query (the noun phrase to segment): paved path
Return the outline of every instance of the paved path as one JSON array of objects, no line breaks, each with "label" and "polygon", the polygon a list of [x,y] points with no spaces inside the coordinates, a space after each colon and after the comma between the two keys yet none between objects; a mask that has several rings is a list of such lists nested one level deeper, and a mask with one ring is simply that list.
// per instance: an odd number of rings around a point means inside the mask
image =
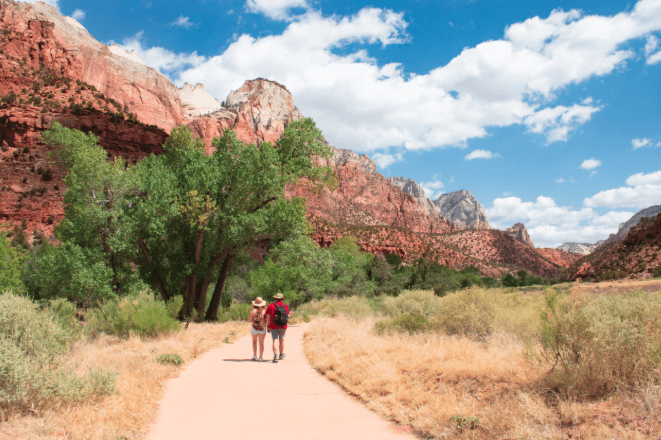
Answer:
[{"label": "paved path", "polygon": [[[267,362],[251,362],[252,351],[250,336],[211,351],[186,367],[179,377],[170,380],[160,407],[158,417],[148,436],[147,440],[192,440],[221,439],[244,440],[258,439],[279,440],[352,440],[356,439],[413,440],[412,435],[399,432],[394,424],[371,412],[309,366],[302,352],[302,338],[306,325],[289,327],[286,340],[286,359],[277,363]],[[271,340],[267,334],[265,358],[272,359]]]}]

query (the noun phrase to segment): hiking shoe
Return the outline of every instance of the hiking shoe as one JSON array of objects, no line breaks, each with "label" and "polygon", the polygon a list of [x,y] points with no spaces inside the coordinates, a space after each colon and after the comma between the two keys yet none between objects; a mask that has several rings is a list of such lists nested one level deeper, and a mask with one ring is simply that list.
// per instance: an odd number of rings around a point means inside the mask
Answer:
[{"label": "hiking shoe", "polygon": [[278,356],[276,355],[274,355],[273,361],[274,363],[278,362]]},{"label": "hiking shoe", "polygon": [[252,360],[253,361],[257,360],[257,356],[255,355],[253,355]]},{"label": "hiking shoe", "polygon": [[279,356],[279,360],[284,360],[285,356],[285,354],[280,354]]},{"label": "hiking shoe", "polygon": [[258,361],[259,360],[261,362],[265,361],[264,360],[263,357],[259,357]]}]

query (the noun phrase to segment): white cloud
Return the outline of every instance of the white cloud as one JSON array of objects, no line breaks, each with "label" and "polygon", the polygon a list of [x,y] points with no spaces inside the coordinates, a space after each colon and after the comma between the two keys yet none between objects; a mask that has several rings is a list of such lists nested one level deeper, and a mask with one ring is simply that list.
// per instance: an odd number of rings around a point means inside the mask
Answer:
[{"label": "white cloud", "polygon": [[175,26],[185,27],[186,29],[190,29],[191,27],[195,25],[196,24],[190,21],[190,17],[186,17],[182,14],[170,25]]},{"label": "white cloud", "polygon": [[424,191],[427,198],[431,200],[435,200],[445,192],[441,190],[444,188],[444,183],[439,180],[429,181],[431,182],[421,183],[417,183]]},{"label": "white cloud", "polygon": [[576,104],[571,107],[559,106],[553,108],[549,107],[539,111],[525,118],[524,123],[528,126],[530,131],[534,133],[541,133],[545,134],[549,143],[560,141],[567,141],[570,131],[573,131],[591,119],[592,114],[600,110],[600,108],[588,105],[583,106]]},{"label": "white cloud", "polygon": [[602,165],[602,163],[600,160],[596,160],[593,158],[583,161],[579,168],[581,168],[585,170],[590,170],[597,167]]},{"label": "white cloud", "polygon": [[635,149],[651,145],[652,142],[651,139],[646,138],[644,139],[633,139],[632,141],[632,145],[634,149]]},{"label": "white cloud", "polygon": [[499,154],[495,154],[490,151],[486,150],[482,150],[478,149],[473,151],[465,157],[466,160],[481,159],[489,159],[497,157],[501,157],[500,156]]},{"label": "white cloud", "polygon": [[233,14],[235,12],[233,11],[235,10],[231,9],[226,13],[229,15]]},{"label": "white cloud", "polygon": [[564,179],[563,178],[559,178],[555,180],[557,184],[558,183],[563,183],[564,181]]},{"label": "white cloud", "polygon": [[588,207],[584,207],[579,210],[575,210],[570,206],[558,206],[553,198],[541,196],[534,202],[523,202],[519,197],[498,198],[494,200],[492,207],[486,209],[490,224],[495,228],[504,229],[519,221],[525,224],[531,238],[537,247],[556,246],[565,242],[595,242],[606,238],[609,234],[617,231],[619,224],[629,219],[634,213],[614,210],[602,215]]},{"label": "white cloud", "polygon": [[246,0],[246,9],[250,12],[263,14],[274,20],[281,20],[290,19],[289,11],[294,8],[308,8],[307,0]]},{"label": "white cloud", "polygon": [[76,9],[72,14],[71,17],[78,21],[78,22],[82,22],[85,18],[86,14],[86,12],[80,9]]},{"label": "white cloud", "polygon": [[654,184],[658,183],[661,184],[661,170],[657,171],[649,174],[639,173],[633,175],[626,179],[626,184],[629,186],[634,186],[650,184]]},{"label": "white cloud", "polygon": [[592,97],[586,97],[582,102],[583,104],[588,105],[592,104],[594,101]]},{"label": "white cloud", "polygon": [[[205,57],[197,55],[197,52],[189,53],[175,53],[162,47],[157,47],[145,48],[143,44],[143,30],[132,37],[124,39],[121,44],[118,44],[121,49],[128,51],[135,50],[136,54],[147,64],[163,73],[173,73],[192,66],[197,66],[205,61]],[[117,43],[111,40],[108,45]]]},{"label": "white cloud", "polygon": [[626,181],[627,187],[623,187],[602,191],[592,197],[584,199],[583,205],[587,207],[631,207],[641,209],[645,207],[654,205],[661,204],[661,170],[649,174],[639,173],[630,176]]},{"label": "white cloud", "polygon": [[655,64],[661,61],[661,51],[657,51],[656,53],[652,53],[659,47],[659,39],[655,35],[651,35],[646,38],[648,39],[644,48],[645,54],[647,58],[646,63],[649,64]]},{"label": "white cloud", "polygon": [[[233,41],[222,54],[212,57],[180,74],[176,82],[203,83],[209,93],[222,100],[248,78],[266,77],[289,87],[302,114],[313,117],[331,143],[338,147],[364,151],[396,147],[415,149],[466,145],[466,140],[488,136],[490,128],[523,124],[532,132],[545,136],[549,142],[563,141],[602,108],[585,102],[568,105],[553,105],[557,92],[596,76],[608,75],[637,56],[627,43],[661,29],[661,1],[641,0],[630,10],[611,16],[583,16],[577,11],[554,11],[546,18],[535,17],[507,28],[502,39],[489,41],[465,49],[447,64],[433,69],[426,74],[408,75],[399,63],[378,64],[360,45],[377,44],[384,46],[408,42],[407,23],[402,13],[369,7],[351,16],[325,16],[311,9],[292,20],[281,34],[256,38],[245,34]],[[287,0],[271,2],[250,0],[248,6],[278,16],[295,2]],[[341,48],[351,48],[348,53],[337,54]]]},{"label": "white cloud", "polygon": [[398,153],[394,155],[388,154],[378,153],[372,154],[372,159],[380,169],[386,168],[390,165],[394,163],[399,162],[403,160],[403,153]]}]

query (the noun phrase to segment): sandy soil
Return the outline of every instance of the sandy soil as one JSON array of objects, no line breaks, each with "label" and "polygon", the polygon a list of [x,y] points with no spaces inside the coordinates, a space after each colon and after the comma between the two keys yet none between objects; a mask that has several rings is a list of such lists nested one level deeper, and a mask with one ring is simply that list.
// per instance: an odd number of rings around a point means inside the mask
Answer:
[{"label": "sandy soil", "polygon": [[404,428],[381,418],[347,395],[336,385],[329,382],[308,365],[302,350],[302,338],[307,325],[289,326],[286,341],[286,359],[277,363],[271,362],[272,356],[270,335],[266,338],[265,362],[251,362],[252,348],[250,336],[241,339],[231,345],[225,345],[209,352],[187,367],[178,378],[170,380],[160,406],[157,420],[147,436],[147,440],[192,439],[197,440],[227,438],[280,440],[313,439],[344,440],[374,438],[382,440],[410,440],[415,438]]}]

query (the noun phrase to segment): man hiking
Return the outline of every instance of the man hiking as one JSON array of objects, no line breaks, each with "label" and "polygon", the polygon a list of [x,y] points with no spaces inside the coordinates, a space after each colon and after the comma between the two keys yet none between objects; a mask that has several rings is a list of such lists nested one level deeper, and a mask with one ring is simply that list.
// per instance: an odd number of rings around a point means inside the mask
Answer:
[{"label": "man hiking", "polygon": [[[266,312],[266,326],[269,330],[273,339],[273,349],[274,357],[273,362],[284,359],[284,339],[287,327],[289,316],[289,307],[284,304],[284,297],[282,293],[278,292],[274,297],[274,302],[269,305]],[[276,348],[276,340],[279,340],[279,357]]]}]

